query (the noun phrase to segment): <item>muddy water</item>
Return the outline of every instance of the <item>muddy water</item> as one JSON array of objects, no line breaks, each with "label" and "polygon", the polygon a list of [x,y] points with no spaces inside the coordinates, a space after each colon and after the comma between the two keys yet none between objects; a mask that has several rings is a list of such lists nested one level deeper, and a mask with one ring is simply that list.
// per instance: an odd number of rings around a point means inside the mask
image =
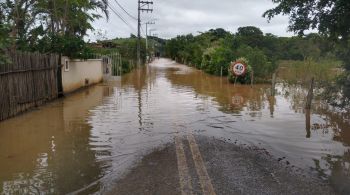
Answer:
[{"label": "muddy water", "polygon": [[317,174],[321,177],[327,179],[337,188],[346,188],[350,182],[350,117],[348,112],[337,110],[318,100],[314,102],[312,112],[303,111],[303,103],[306,93],[305,89],[278,84],[276,97],[269,97],[270,90],[268,85],[243,86],[230,84],[224,79],[208,75],[196,70],[162,59],[147,67],[125,75],[120,82],[116,81],[95,86],[51,103],[38,109],[9,120],[0,123],[0,192],[24,194],[33,193],[52,194],[102,192],[108,191],[116,181],[132,167],[136,166],[142,157],[172,142],[176,132],[189,132],[213,137],[230,142],[238,142],[266,148],[276,157],[285,157],[292,164]]}]

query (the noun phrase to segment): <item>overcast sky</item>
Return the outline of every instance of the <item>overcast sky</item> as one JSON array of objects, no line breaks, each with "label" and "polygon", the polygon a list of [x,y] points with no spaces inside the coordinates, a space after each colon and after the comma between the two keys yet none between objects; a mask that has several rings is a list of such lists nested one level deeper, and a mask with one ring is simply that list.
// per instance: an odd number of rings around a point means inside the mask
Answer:
[{"label": "overcast sky", "polygon": [[[222,28],[235,33],[238,27],[247,26],[257,26],[265,33],[272,33],[279,36],[292,36],[294,33],[287,32],[288,20],[288,16],[280,16],[276,17],[269,23],[261,16],[266,10],[275,6],[270,0],[154,0],[153,13],[142,13],[143,23],[153,18],[157,19],[156,24],[151,26],[152,29],[156,29],[158,36],[164,38],[171,38],[179,35],[191,33],[196,34],[200,31],[202,32],[214,28]],[[122,11],[114,0],[109,0],[110,5],[126,20],[133,26],[133,29],[124,24],[111,10],[108,23],[104,18],[94,22],[94,28],[106,33],[106,38],[124,37],[128,37],[130,33],[137,34],[137,22]],[[137,17],[137,0],[117,0],[131,15]],[[100,38],[93,33],[89,33],[90,35],[89,39],[94,40]],[[143,26],[143,31],[145,31],[145,26]]]}]

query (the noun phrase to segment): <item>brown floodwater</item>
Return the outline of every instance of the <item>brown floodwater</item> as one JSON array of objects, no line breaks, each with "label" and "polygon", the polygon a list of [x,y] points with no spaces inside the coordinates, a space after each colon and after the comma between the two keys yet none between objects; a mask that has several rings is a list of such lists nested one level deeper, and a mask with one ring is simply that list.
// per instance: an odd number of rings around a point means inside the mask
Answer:
[{"label": "brown floodwater", "polygon": [[114,182],[139,162],[142,157],[172,142],[175,134],[182,131],[190,131],[196,134],[234,141],[266,148],[269,152],[277,157],[286,157],[293,165],[316,173],[324,179],[329,179],[334,186],[340,188],[348,188],[350,181],[350,111],[339,110],[330,106],[322,100],[315,100],[311,111],[303,111],[304,99],[308,91],[301,87],[278,83],[276,97],[270,97],[270,85],[262,85],[246,86],[229,84],[227,79],[208,75],[200,71],[162,59],[144,68],[136,70],[122,77],[120,81],[109,82],[94,86],[50,103],[37,109],[0,123],[0,192],[7,194],[52,194],[104,192],[110,190]]}]

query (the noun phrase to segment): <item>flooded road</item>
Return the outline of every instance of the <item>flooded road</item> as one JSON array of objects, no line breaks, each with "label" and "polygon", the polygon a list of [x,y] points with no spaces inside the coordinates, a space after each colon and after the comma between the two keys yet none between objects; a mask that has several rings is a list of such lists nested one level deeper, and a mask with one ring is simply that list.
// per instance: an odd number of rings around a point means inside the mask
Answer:
[{"label": "flooded road", "polygon": [[[304,112],[304,98],[307,93],[306,89],[279,84],[276,97],[270,97],[270,85],[245,86],[228,84],[227,79],[208,75],[200,71],[164,59],[160,59],[146,67],[125,75],[120,81],[105,83],[86,89],[17,117],[0,123],[0,192],[7,194],[54,194],[107,192],[114,188],[116,183],[136,167],[141,166],[144,158],[161,155],[163,150],[170,153],[176,165],[176,157],[173,146],[175,135],[190,134],[214,139],[213,143],[219,140],[227,144],[235,144],[245,147],[255,147],[265,149],[277,163],[300,168],[305,172],[316,175],[320,179],[327,180],[338,193],[350,192],[350,112],[336,110],[320,100],[315,101],[311,112]],[[199,148],[206,145],[205,139],[199,142]],[[203,158],[206,163],[210,156],[209,151]],[[213,181],[214,188],[220,184],[215,184],[215,175]],[[209,167],[209,176],[213,176]]]}]

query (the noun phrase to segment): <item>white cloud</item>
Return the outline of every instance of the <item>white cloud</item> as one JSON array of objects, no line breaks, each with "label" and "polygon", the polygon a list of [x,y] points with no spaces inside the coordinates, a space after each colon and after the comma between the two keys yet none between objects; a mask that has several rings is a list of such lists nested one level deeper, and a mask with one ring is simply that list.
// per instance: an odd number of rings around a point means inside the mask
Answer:
[{"label": "white cloud", "polygon": [[[157,18],[156,24],[151,27],[157,29],[157,34],[161,37],[166,38],[170,38],[180,34],[186,34],[191,33],[195,34],[199,31],[205,31],[214,28],[223,28],[235,33],[238,27],[247,26],[256,26],[262,29],[264,33],[272,33],[281,36],[290,36],[294,33],[287,32],[288,20],[288,16],[278,16],[268,23],[266,18],[263,18],[262,15],[266,10],[275,6],[270,0],[154,0],[154,12],[151,14],[142,13],[143,22],[153,18]],[[134,31],[126,25],[112,12],[108,22],[102,19],[94,22],[95,29],[107,30],[107,38],[122,37],[128,37],[131,33],[136,34],[136,29],[137,22],[125,14],[117,5],[114,0],[110,0],[110,5],[121,14],[134,28]],[[137,9],[137,0],[117,0],[127,11],[136,17]],[[90,39],[95,39],[91,35]]]}]

